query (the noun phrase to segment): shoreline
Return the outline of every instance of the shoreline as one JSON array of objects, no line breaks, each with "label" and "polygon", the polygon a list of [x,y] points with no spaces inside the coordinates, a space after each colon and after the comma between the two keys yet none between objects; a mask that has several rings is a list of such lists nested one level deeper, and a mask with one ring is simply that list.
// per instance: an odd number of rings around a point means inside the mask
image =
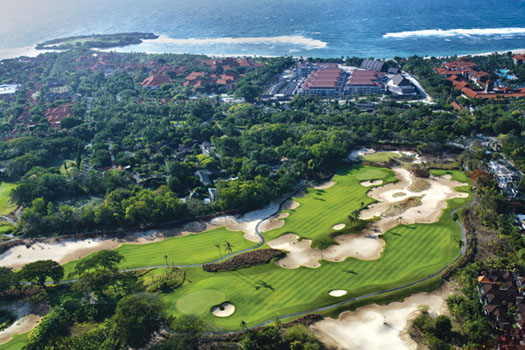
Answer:
[{"label": "shoreline", "polygon": [[[141,44],[129,45],[119,47],[103,48],[93,48],[92,50],[98,52],[136,53],[155,54],[184,54],[203,55],[212,58],[239,57],[249,57],[253,58],[258,57],[270,58],[281,57],[290,57],[297,59],[307,57],[303,54],[299,55],[295,53],[285,52],[279,55],[261,54],[257,54],[245,52],[223,54],[219,53],[191,52],[179,52],[176,50],[163,49],[159,50],[148,49],[147,44],[156,43],[162,44],[163,40],[171,39],[161,34],[155,39],[143,39]],[[51,52],[67,52],[67,50],[37,49],[37,44],[34,45],[10,48],[0,48],[0,61],[10,59],[15,59],[23,57],[36,57],[40,54]],[[489,56],[493,54],[505,54],[509,52],[513,54],[525,54],[525,48],[514,48],[516,49],[475,52],[477,53],[452,53],[444,55],[428,55],[420,56],[428,59],[432,57],[441,58],[445,58],[453,56]],[[323,59],[333,59],[339,57],[331,57],[318,55],[313,57]],[[388,60],[400,54],[394,54],[393,57],[378,58]],[[412,54],[405,57],[414,55]],[[309,51],[308,49],[303,51]]]}]

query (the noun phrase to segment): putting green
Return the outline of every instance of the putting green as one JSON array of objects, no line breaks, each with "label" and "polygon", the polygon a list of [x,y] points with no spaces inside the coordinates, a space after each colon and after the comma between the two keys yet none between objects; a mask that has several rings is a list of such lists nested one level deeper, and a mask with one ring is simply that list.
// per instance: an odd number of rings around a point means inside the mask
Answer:
[{"label": "putting green", "polygon": [[367,180],[383,180],[383,185],[397,180],[394,173],[391,169],[363,166],[356,166],[339,171],[333,178],[335,184],[331,187],[323,190],[308,188],[304,197],[293,199],[300,204],[298,208],[290,210],[284,210],[290,215],[285,219],[285,225],[280,228],[264,233],[265,238],[269,241],[287,233],[294,233],[303,238],[313,240],[312,247],[325,247],[334,243],[332,235],[345,232],[333,229],[334,225],[343,224],[347,227],[351,226],[348,216],[353,212],[376,201],[365,194],[373,187],[360,186],[360,182]]},{"label": "putting green", "polygon": [[185,296],[179,299],[176,303],[178,309],[182,312],[186,314],[202,314],[210,311],[213,306],[221,304],[226,301],[224,293],[218,290],[209,289],[205,289]]}]

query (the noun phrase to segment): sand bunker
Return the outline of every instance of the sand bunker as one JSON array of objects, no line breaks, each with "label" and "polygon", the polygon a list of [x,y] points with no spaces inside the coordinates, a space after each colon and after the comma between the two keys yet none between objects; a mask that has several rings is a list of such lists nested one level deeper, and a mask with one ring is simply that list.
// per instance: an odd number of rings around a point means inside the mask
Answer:
[{"label": "sand bunker", "polygon": [[280,228],[284,226],[285,222],[283,219],[289,216],[289,213],[282,213],[273,216],[269,219],[264,221],[259,227],[260,232],[267,232],[274,229]]},{"label": "sand bunker", "polygon": [[410,337],[407,332],[408,324],[419,315],[418,306],[423,305],[429,306],[429,313],[433,316],[444,313],[446,306],[445,300],[451,292],[449,286],[445,285],[433,293],[420,293],[407,298],[402,302],[395,302],[385,306],[380,306],[376,304],[366,306],[353,312],[343,312],[338,319],[327,318],[314,324],[311,328],[326,345],[336,347],[340,349],[365,350],[385,349],[394,350],[417,350],[417,345]]},{"label": "sand bunker", "polygon": [[338,225],[334,225],[332,228],[335,230],[340,230],[344,229],[346,225],[344,224],[336,224]]},{"label": "sand bunker", "polygon": [[[414,181],[409,171],[403,168],[394,168],[392,169],[400,181],[371,189],[367,195],[379,201],[366,209],[362,211],[360,217],[365,220],[377,217],[381,219],[372,223],[362,234],[376,236],[381,234],[401,223],[405,224],[420,223],[434,223],[438,220],[447,205],[446,201],[455,198],[464,198],[468,197],[468,193],[458,192],[453,189],[459,186],[467,186],[467,184],[451,180],[451,178],[446,176],[440,177],[432,176],[424,181],[430,182],[430,188],[420,192],[412,192],[408,189]],[[421,205],[416,206],[408,209],[398,216],[394,217],[385,217],[385,213],[393,203],[400,202],[415,196],[421,196]]]},{"label": "sand bunker", "polygon": [[383,180],[379,179],[380,180],[364,181],[360,182],[361,185],[365,187],[368,187],[380,185],[383,183]]},{"label": "sand bunker", "polygon": [[347,291],[345,290],[333,290],[329,292],[329,295],[333,297],[341,297],[347,294]]},{"label": "sand bunker", "polygon": [[319,260],[325,260],[335,262],[340,262],[349,257],[353,257],[363,260],[375,260],[379,258],[385,244],[384,240],[374,237],[365,237],[360,235],[350,234],[337,236],[335,240],[338,244],[331,245],[327,248],[323,250],[315,248],[311,248],[312,241],[307,239],[299,240],[299,236],[295,234],[285,234],[274,240],[268,242],[268,246],[275,249],[280,249],[288,252],[285,257],[276,261],[277,265],[284,268],[296,268],[300,266],[305,266],[311,268],[316,268],[321,266]]},{"label": "sand bunker", "polygon": [[332,180],[332,181],[327,182],[323,184],[316,186],[312,187],[317,190],[327,189],[333,186],[336,182]]},{"label": "sand bunker", "polygon": [[376,151],[372,149],[362,148],[355,151],[353,151],[348,155],[348,159],[352,161],[354,161],[358,160],[360,156],[365,155],[367,155],[375,153]]},{"label": "sand bunker", "polygon": [[[311,248],[311,239],[299,240],[299,236],[295,234],[287,234],[267,243],[272,248],[288,251],[286,256],[275,263],[284,268],[295,268],[302,266],[313,268],[320,267],[320,261],[324,260],[336,262],[342,261],[349,257],[353,257],[362,260],[375,260],[380,257],[385,244],[384,240],[377,237],[399,224],[426,223],[432,223],[437,221],[446,207],[446,200],[454,198],[467,198],[468,194],[455,191],[455,187],[467,185],[452,180],[448,177],[442,177],[432,176],[424,181],[430,182],[430,187],[422,192],[414,193],[408,190],[413,181],[409,171],[403,168],[395,168],[393,169],[400,181],[396,183],[372,188],[367,195],[379,201],[361,212],[361,218],[366,220],[378,217],[379,219],[370,223],[360,235],[351,234],[341,235],[335,238],[336,243],[323,250]],[[418,201],[416,206],[405,208],[394,216],[387,217],[389,209],[398,204],[405,203],[409,197],[421,197]],[[337,229],[338,224],[332,228]]]},{"label": "sand bunker", "polygon": [[[0,255],[0,266],[18,269],[29,263],[40,260],[52,259],[62,264],[85,257],[92,253],[109,249],[116,249],[122,244],[145,244],[164,240],[166,238],[204,232],[222,226],[232,231],[243,231],[245,239],[255,242],[260,242],[260,238],[255,231],[256,225],[262,220],[278,210],[281,199],[271,203],[265,208],[247,213],[241,216],[221,216],[206,222],[191,222],[181,227],[162,230],[151,230],[132,233],[122,239],[97,239],[69,240],[58,242],[51,241],[44,243],[37,243],[28,248],[23,245],[13,247]],[[291,210],[297,207],[298,203],[290,200],[286,208]],[[284,221],[280,220],[285,216],[281,216],[270,225],[283,225]],[[298,193],[295,197],[299,197],[305,193]]]},{"label": "sand bunker", "polygon": [[39,323],[41,319],[43,314],[47,313],[47,308],[41,309],[38,314],[32,313],[30,305],[26,304],[22,302],[16,302],[13,304],[9,305],[8,309],[12,311],[16,314],[17,318],[15,322],[7,328],[1,331],[0,332],[0,344],[4,344],[11,340],[14,335],[27,333],[35,327]]},{"label": "sand bunker", "polygon": [[219,305],[212,307],[211,312],[214,316],[219,317],[228,317],[232,315],[235,311],[235,306],[230,303],[226,302]]}]

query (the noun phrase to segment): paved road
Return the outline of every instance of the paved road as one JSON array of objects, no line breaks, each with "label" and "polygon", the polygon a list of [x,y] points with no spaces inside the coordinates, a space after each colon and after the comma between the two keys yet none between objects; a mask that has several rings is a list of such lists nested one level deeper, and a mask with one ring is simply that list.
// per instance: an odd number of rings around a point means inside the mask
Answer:
[{"label": "paved road", "polygon": [[[466,232],[464,227],[460,221],[456,219],[456,222],[460,228],[462,235],[462,239],[463,243],[459,254],[452,262],[445,266],[435,273],[427,276],[419,280],[386,290],[375,292],[349,299],[329,305],[300,312],[281,316],[277,319],[283,319],[302,316],[309,314],[323,312],[361,300],[375,296],[383,295],[389,293],[401,290],[420,284],[438,276],[444,271],[458,261],[465,254],[466,248]],[[200,267],[209,263],[217,263],[236,255],[255,250],[263,246],[267,242],[259,229],[260,225],[271,217],[280,212],[285,202],[292,198],[305,187],[301,187],[291,195],[287,197],[280,203],[276,211],[259,221],[256,226],[255,230],[256,234],[260,237],[261,241],[256,247],[249,248],[238,252],[232,253],[221,258],[207,263],[183,265],[159,265],[120,270],[123,271],[134,271],[155,268],[161,268],[174,266],[183,268],[190,267]],[[476,194],[474,190],[471,202],[455,209],[450,214],[452,217],[460,210],[472,205],[476,199]],[[273,322],[275,318],[254,326],[250,327],[252,329],[267,325]],[[71,283],[77,280],[61,281],[61,283]],[[223,334],[237,333],[233,331],[231,332],[220,332]]]}]

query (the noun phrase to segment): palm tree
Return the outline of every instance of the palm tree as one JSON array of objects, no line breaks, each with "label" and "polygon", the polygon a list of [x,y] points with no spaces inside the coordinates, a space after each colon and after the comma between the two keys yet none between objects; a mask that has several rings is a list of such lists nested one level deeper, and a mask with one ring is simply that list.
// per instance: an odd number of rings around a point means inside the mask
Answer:
[{"label": "palm tree", "polygon": [[165,260],[165,264],[168,265],[168,255],[164,255]]},{"label": "palm tree", "polygon": [[232,250],[233,246],[227,241],[225,241],[225,246],[226,244],[225,248],[226,252],[228,252],[230,254],[232,253],[233,249]]},{"label": "palm tree", "polygon": [[398,224],[402,224],[403,222],[403,217],[401,216],[400,215],[397,219]]},{"label": "palm tree", "polygon": [[242,330],[245,331],[247,327],[247,325],[245,321],[243,319],[240,324]]}]

